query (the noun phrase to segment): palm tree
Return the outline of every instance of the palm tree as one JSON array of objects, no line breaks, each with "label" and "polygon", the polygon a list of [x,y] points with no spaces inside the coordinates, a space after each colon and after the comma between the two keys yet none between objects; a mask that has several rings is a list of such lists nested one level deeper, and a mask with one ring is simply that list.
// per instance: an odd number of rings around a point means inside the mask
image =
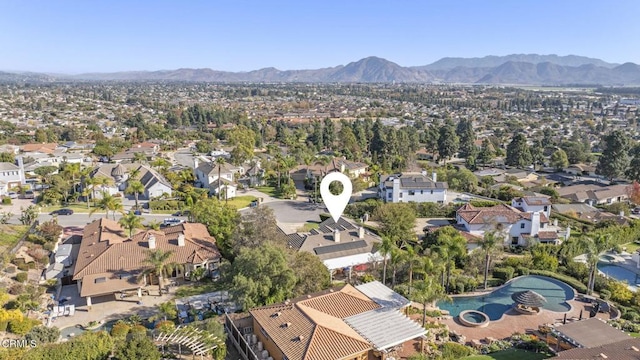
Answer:
[{"label": "palm tree", "polygon": [[171,301],[164,302],[156,305],[158,309],[159,314],[163,317],[166,322],[167,320],[168,319],[173,319],[177,316],[177,312],[175,302],[171,300]]},{"label": "palm tree", "polygon": [[135,154],[134,152],[133,162],[136,163],[144,163],[147,161],[147,157],[145,153],[143,152],[136,152]]},{"label": "palm tree", "polygon": [[126,215],[120,218],[119,223],[119,224],[129,231],[129,238],[131,238],[135,229],[143,227],[142,226],[142,219],[140,216],[134,215],[136,214],[131,212]]},{"label": "palm tree", "polygon": [[164,251],[160,249],[156,249],[152,250],[147,250],[147,258],[143,261],[150,266],[142,272],[140,276],[145,277],[148,275],[152,275],[158,278],[159,293],[162,294],[162,285],[164,276],[171,273],[176,267],[176,263],[171,263],[168,261],[172,254],[172,251]]},{"label": "palm tree", "polygon": [[462,236],[458,235],[452,236],[447,234],[443,234],[435,250],[442,259],[445,265],[446,271],[446,284],[445,289],[447,294],[449,293],[450,277],[452,269],[455,269],[455,259],[465,254],[466,252],[466,241]]},{"label": "palm tree", "polygon": [[391,251],[390,256],[390,260],[392,268],[392,288],[394,288],[396,284],[396,277],[398,265],[401,263],[403,255],[403,250],[395,246],[394,246]]},{"label": "palm tree", "polygon": [[597,264],[601,255],[611,247],[611,239],[609,234],[599,234],[594,237],[584,237],[582,240],[582,245],[586,250],[587,264],[589,268],[588,295],[592,294],[594,288],[597,271]]},{"label": "palm tree", "polygon": [[77,163],[67,163],[64,167],[63,174],[67,177],[71,179],[73,192],[75,193],[76,191],[76,178],[80,179],[81,173],[81,164]]},{"label": "palm tree", "polygon": [[[426,276],[423,280],[416,283],[413,294],[409,296],[411,300],[421,303],[423,308],[422,321],[422,327],[424,328],[426,324],[427,305],[440,300],[451,300],[445,293],[441,285],[430,276]],[[424,338],[421,341],[421,354],[424,350]]]},{"label": "palm tree", "polygon": [[485,256],[484,283],[484,289],[487,289],[487,281],[491,258],[492,253],[498,248],[501,243],[499,236],[496,236],[496,233],[492,231],[488,231],[484,233],[483,241],[482,239],[479,243],[479,245]]},{"label": "palm tree", "polygon": [[217,166],[218,174],[217,183],[218,181],[217,192],[217,197],[219,202],[221,199],[221,168],[226,162],[224,158],[223,157],[220,157],[216,158],[215,163]]},{"label": "palm tree", "polygon": [[108,218],[109,211],[113,211],[114,215],[114,221],[115,219],[115,212],[119,212],[123,213],[123,207],[122,203],[118,199],[107,192],[103,190],[101,198],[96,205],[96,207],[90,210],[89,215],[90,217],[94,213],[99,210],[105,210],[105,217]]},{"label": "palm tree", "polygon": [[414,269],[417,266],[421,265],[422,262],[420,254],[416,250],[414,246],[408,245],[403,253],[403,261],[407,264],[409,273],[408,296],[411,296],[411,291],[413,279]]},{"label": "palm tree", "polygon": [[135,199],[135,208],[139,210],[139,201],[138,203],[140,193],[144,193],[145,189],[144,185],[139,180],[136,179],[128,181],[128,185],[124,192],[127,194],[133,194]]},{"label": "palm tree", "polygon": [[381,256],[383,256],[383,266],[382,283],[386,286],[386,275],[389,255],[391,254],[395,247],[395,243],[389,238],[383,235],[382,241],[379,245],[378,250]]},{"label": "palm tree", "polygon": [[104,193],[104,187],[109,186],[114,184],[114,183],[113,179],[103,176],[97,176],[93,178],[92,179],[92,188],[93,192],[94,204],[95,205],[96,192],[95,194],[96,187],[100,187],[103,191]]}]

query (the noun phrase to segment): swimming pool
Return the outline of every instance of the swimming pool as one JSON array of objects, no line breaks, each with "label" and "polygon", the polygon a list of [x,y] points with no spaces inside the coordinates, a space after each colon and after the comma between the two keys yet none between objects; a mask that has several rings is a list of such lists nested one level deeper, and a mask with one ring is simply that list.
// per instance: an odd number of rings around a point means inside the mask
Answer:
[{"label": "swimming pool", "polygon": [[640,283],[640,276],[634,272],[623,267],[603,262],[599,262],[597,266],[598,270],[599,270],[607,276],[620,281],[624,281],[632,287],[636,292]]},{"label": "swimming pool", "polygon": [[558,312],[565,312],[570,310],[570,306],[566,301],[574,298],[575,294],[574,290],[568,285],[560,281],[544,276],[529,275],[520,277],[513,280],[497,290],[490,293],[478,296],[474,296],[454,297],[452,302],[448,302],[442,301],[437,304],[439,308],[449,311],[450,315],[457,316],[464,310],[476,310],[487,314],[492,321],[500,319],[505,312],[511,308],[514,303],[510,296],[514,293],[525,290],[532,290],[547,298],[547,303],[542,307],[548,310]]}]

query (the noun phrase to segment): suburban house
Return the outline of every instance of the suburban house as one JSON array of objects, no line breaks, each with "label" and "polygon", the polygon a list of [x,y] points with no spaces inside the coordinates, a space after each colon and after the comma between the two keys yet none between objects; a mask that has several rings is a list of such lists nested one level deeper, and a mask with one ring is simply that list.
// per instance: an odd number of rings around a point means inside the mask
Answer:
[{"label": "suburban house", "polygon": [[309,252],[318,256],[329,270],[332,276],[339,272],[363,269],[371,263],[381,262],[384,258],[377,250],[375,245],[381,242],[380,238],[376,235],[367,231],[362,227],[355,224],[341,217],[337,224],[330,218],[321,223],[317,229],[313,229],[310,233],[306,234],[295,233],[286,235],[289,248]]},{"label": "suburban house", "polygon": [[596,174],[596,166],[591,165],[579,164],[573,164],[565,168],[563,168],[563,172],[576,176],[591,176],[593,177],[600,176]]},{"label": "suburban house", "polygon": [[[411,303],[378,281],[374,281],[353,287],[349,284],[290,300],[283,303],[257,308],[250,311],[249,316],[232,322],[227,317],[227,328],[231,327],[231,338],[238,350],[245,354],[252,353],[248,358],[254,358],[281,360],[329,360],[342,359],[357,360],[397,358],[397,350],[404,343],[423,336],[428,331],[402,313],[402,309]],[[241,332],[249,336],[237,336]]]},{"label": "suburban house", "polygon": [[262,186],[266,184],[265,177],[265,170],[260,167],[259,164],[255,164],[250,167],[238,181],[240,183],[248,187],[253,187]]},{"label": "suburban house", "polygon": [[2,162],[0,165],[0,194],[6,194],[11,188],[25,184],[25,176],[23,168],[12,163]]},{"label": "suburban house", "polygon": [[361,178],[367,182],[369,178],[368,165],[364,163],[350,161],[345,159],[340,159],[336,158],[326,164],[318,163],[320,162],[308,165],[301,165],[290,171],[290,173],[294,181],[300,181],[318,179],[324,177],[327,173],[338,171],[348,176],[353,179]]},{"label": "suburban house", "polygon": [[103,190],[112,195],[119,193],[127,188],[130,174],[134,171],[138,172],[137,177],[143,185],[145,189],[143,193],[139,194],[139,199],[147,200],[167,194],[172,195],[172,186],[161,174],[146,165],[136,164],[125,164],[117,163],[115,164],[104,164],[94,169],[90,175],[91,178],[104,177],[111,179],[114,185],[105,185],[97,187],[94,196],[100,198]]},{"label": "suburban house", "polygon": [[[243,167],[235,166],[226,162],[223,164],[218,164],[211,162],[200,163],[198,159],[194,159],[196,181],[204,188],[208,188],[210,194],[217,194],[222,192],[225,194],[225,198],[232,198],[236,196],[237,186],[235,178],[244,174],[245,170]],[[218,173],[220,173],[220,182],[218,182]]]},{"label": "suburban house", "polygon": [[608,186],[598,183],[589,183],[585,184],[579,184],[563,187],[557,189],[559,196],[570,200],[574,202],[585,203],[592,205],[606,205],[626,201],[628,198],[628,185],[622,184]]},{"label": "suburban house", "polygon": [[438,182],[436,173],[434,172],[431,177],[427,176],[426,171],[421,174],[405,174],[381,175],[378,191],[378,196],[386,202],[391,202],[395,203],[402,202],[422,202],[445,203],[448,185],[446,182]]},{"label": "suburban house", "polygon": [[[531,241],[545,243],[558,244],[567,239],[570,233],[569,229],[560,229],[556,224],[550,225],[549,221],[550,203],[545,206],[545,198],[535,197],[531,199],[519,198],[513,200],[513,204],[521,206],[521,210],[513,206],[502,204],[490,207],[476,207],[470,204],[465,204],[456,211],[456,219],[458,228],[473,235],[482,237],[486,231],[492,231],[496,230],[504,234],[505,244],[523,246],[529,245]],[[525,207],[531,211],[524,211]],[[547,211],[543,210],[547,206]]]},{"label": "suburban house", "polygon": [[150,251],[158,249],[172,252],[168,262],[180,265],[171,275],[172,278],[189,276],[190,272],[199,268],[206,269],[205,276],[215,276],[218,269],[221,257],[214,238],[210,236],[205,225],[197,223],[184,223],[157,230],[149,230],[141,231],[129,238],[126,231],[117,222],[102,217],[87,225],[84,229],[72,277],[77,283],[80,296],[86,299],[87,306],[91,306],[93,297],[111,295],[116,293],[137,292],[138,297],[142,297],[142,289],[150,285],[158,284],[158,278],[150,275],[141,277],[142,272],[149,266],[145,263]]},{"label": "suburban house", "polygon": [[56,143],[28,143],[30,144],[25,144],[20,147],[20,151],[24,153],[35,153],[40,152],[38,153],[52,154],[56,149],[59,145]]},{"label": "suburban house", "polygon": [[574,217],[594,223],[607,220],[612,220],[621,225],[627,224],[629,219],[623,214],[615,214],[607,212],[584,203],[573,203],[571,204],[553,204],[551,208],[561,214]]}]

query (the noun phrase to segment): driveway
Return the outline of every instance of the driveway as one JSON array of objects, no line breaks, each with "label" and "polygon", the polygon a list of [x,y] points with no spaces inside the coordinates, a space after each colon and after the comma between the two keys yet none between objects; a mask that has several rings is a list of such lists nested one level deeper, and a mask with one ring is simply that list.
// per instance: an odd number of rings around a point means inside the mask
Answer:
[{"label": "driveway", "polygon": [[[278,224],[287,234],[292,233],[309,221],[318,222],[320,221],[320,214],[328,212],[323,204],[315,204],[303,201],[289,200],[282,200],[271,198],[268,201],[267,199],[259,206],[267,206],[273,210]],[[250,209],[244,209],[240,212],[250,211]]]}]

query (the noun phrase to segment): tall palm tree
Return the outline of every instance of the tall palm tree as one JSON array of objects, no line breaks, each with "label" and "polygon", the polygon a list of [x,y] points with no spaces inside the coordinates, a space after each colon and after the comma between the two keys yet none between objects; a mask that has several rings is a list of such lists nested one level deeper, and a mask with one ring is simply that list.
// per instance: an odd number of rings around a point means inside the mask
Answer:
[{"label": "tall palm tree", "polygon": [[599,234],[594,237],[583,237],[582,242],[583,249],[586,249],[587,264],[589,268],[588,295],[592,294],[594,287],[597,274],[597,264],[601,255],[611,247],[611,239],[609,234]]},{"label": "tall palm tree", "polygon": [[409,278],[408,291],[408,296],[411,296],[411,292],[414,272],[414,269],[422,264],[421,258],[420,254],[416,251],[415,246],[407,245],[403,253],[403,260],[408,267]]},{"label": "tall palm tree", "polygon": [[139,180],[135,179],[133,180],[128,181],[128,185],[124,192],[127,194],[133,194],[135,199],[135,208],[139,210],[139,195],[140,193],[144,193],[145,189],[144,185]]},{"label": "tall palm tree", "polygon": [[81,164],[79,163],[67,163],[64,167],[63,173],[67,178],[71,180],[73,193],[77,192],[76,191],[76,179],[79,179],[81,175]]},{"label": "tall palm tree", "polygon": [[140,276],[144,277],[148,275],[153,275],[157,277],[158,281],[159,293],[162,293],[163,278],[170,273],[178,266],[174,263],[168,262],[173,252],[169,251],[164,251],[160,249],[147,250],[147,257],[144,261],[145,265],[146,264],[150,266],[142,272]]},{"label": "tall palm tree", "polygon": [[452,269],[455,269],[455,259],[466,254],[466,241],[462,236],[458,235],[451,236],[447,234],[442,234],[439,243],[435,250],[442,259],[445,265],[446,271],[446,282],[445,289],[447,294],[449,293],[450,277]]},{"label": "tall palm tree", "polygon": [[382,241],[379,245],[378,250],[380,254],[383,258],[383,266],[382,283],[386,286],[386,281],[387,275],[386,277],[388,263],[388,259],[395,247],[395,243],[389,238],[383,235]]},{"label": "tall palm tree", "polygon": [[97,202],[96,207],[90,210],[89,215],[90,217],[94,213],[99,210],[105,210],[105,218],[108,218],[109,211],[113,211],[114,215],[114,221],[115,219],[115,212],[123,212],[123,207],[121,202],[115,197],[107,192],[103,190],[101,199]]},{"label": "tall palm tree", "polygon": [[126,215],[120,218],[119,223],[122,227],[128,230],[129,234],[129,238],[131,238],[135,229],[143,227],[142,226],[142,217],[135,215],[136,214],[131,212]]},{"label": "tall palm tree", "polygon": [[395,246],[394,246],[391,251],[390,256],[390,261],[392,268],[392,288],[395,288],[396,282],[396,278],[398,266],[401,264],[403,256],[403,250]]},{"label": "tall palm tree", "polygon": [[484,281],[484,289],[487,289],[487,281],[491,258],[492,253],[499,249],[499,245],[501,245],[501,240],[499,236],[498,237],[494,231],[488,231],[484,233],[483,239],[479,243],[480,248],[483,252],[485,256]]},{"label": "tall palm tree", "polygon": [[92,186],[93,192],[94,204],[95,206],[96,193],[95,191],[97,187],[101,187],[100,188],[104,193],[104,187],[110,186],[114,184],[114,180],[105,176],[97,176],[93,178],[92,179]]},{"label": "tall palm tree", "polygon": [[147,162],[147,157],[145,153],[143,152],[136,152],[135,154],[134,152],[133,162],[136,163],[143,163]]},{"label": "tall palm tree", "polygon": [[216,158],[215,163],[217,166],[218,173],[217,184],[218,182],[217,191],[217,197],[219,202],[221,199],[221,168],[226,162],[224,158],[223,157],[220,157]]}]

